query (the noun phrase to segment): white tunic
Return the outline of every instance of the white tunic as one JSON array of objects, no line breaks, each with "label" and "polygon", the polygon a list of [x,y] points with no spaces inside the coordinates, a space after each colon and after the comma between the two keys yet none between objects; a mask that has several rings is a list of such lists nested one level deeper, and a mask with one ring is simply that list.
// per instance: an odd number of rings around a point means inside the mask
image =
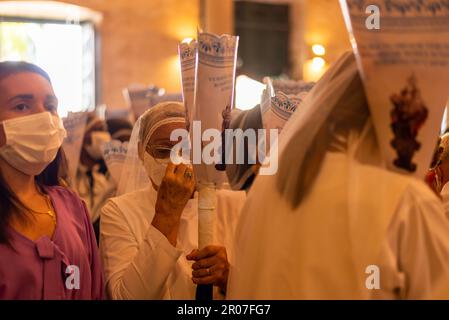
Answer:
[{"label": "white tunic", "polygon": [[[172,246],[165,236],[151,224],[155,213],[154,209],[158,193],[151,187],[130,193],[111,199],[102,210],[100,247],[105,273],[106,285],[109,296],[113,299],[194,299],[196,286],[191,279],[192,275],[191,262],[187,261],[186,255],[198,247],[198,221],[197,198],[190,200],[182,214],[176,249]],[[216,244],[226,246],[229,254],[238,215],[246,197],[244,192],[235,192],[221,189],[217,194],[217,205]]]},{"label": "white tunic", "polygon": [[[309,194],[295,210],[277,190],[276,176],[259,177],[249,194],[244,209],[245,214],[241,219],[236,230],[236,245],[228,285],[227,299],[364,299],[379,298],[388,299],[401,298],[416,299],[449,297],[449,223],[438,198],[423,182],[378,168],[359,164],[340,153],[327,153],[321,169]],[[376,288],[372,270],[373,265],[377,267],[380,287]]]}]

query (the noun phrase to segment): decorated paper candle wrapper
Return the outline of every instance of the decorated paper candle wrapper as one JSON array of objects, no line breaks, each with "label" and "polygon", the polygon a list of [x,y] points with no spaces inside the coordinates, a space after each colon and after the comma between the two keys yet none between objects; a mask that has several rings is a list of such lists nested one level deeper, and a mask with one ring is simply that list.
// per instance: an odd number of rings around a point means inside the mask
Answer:
[{"label": "decorated paper candle wrapper", "polygon": [[186,110],[186,121],[188,124],[188,129],[192,120],[193,115],[193,111],[195,83],[195,76],[197,52],[197,44],[196,40],[192,40],[188,43],[184,42],[178,45],[178,50],[180,60],[183,100]]},{"label": "decorated paper candle wrapper", "polygon": [[[224,129],[229,127],[230,118],[230,114],[233,107],[234,97],[234,88],[238,42],[238,37],[227,35],[218,36],[214,34],[199,32],[198,37],[198,44],[195,91],[193,119],[201,122],[201,130],[200,137],[206,129],[216,129],[220,132]],[[205,165],[203,161],[201,165],[193,163],[197,182],[210,183],[215,183],[218,187],[226,181],[225,174],[216,170],[214,163]],[[202,142],[203,148],[208,146],[211,142]],[[192,138],[192,143],[201,143]],[[194,130],[190,128],[192,134]]]},{"label": "decorated paper candle wrapper", "polygon": [[[287,94],[282,91],[276,90],[276,88],[284,88],[288,89],[285,85],[279,86],[279,83],[284,83],[284,80],[275,80],[278,82],[278,86],[276,87],[271,79],[267,77],[263,80],[266,84],[266,88],[263,93],[261,103],[261,110],[263,127],[266,129],[266,145],[267,151],[271,143],[269,133],[270,129],[277,129],[279,134],[280,134],[287,121],[289,120],[291,116],[300,106],[308,93],[313,88],[313,83],[300,82],[289,80],[285,83],[288,83],[290,88],[294,87],[294,90],[288,90],[292,94]],[[293,87],[292,83],[296,84]]]},{"label": "decorated paper candle wrapper", "polygon": [[62,146],[68,163],[68,169],[70,178],[74,181],[79,163],[81,150],[84,137],[84,133],[87,119],[87,112],[79,112],[75,113],[69,112],[67,117],[63,119],[63,123],[65,128],[67,132],[67,136],[64,141]]},{"label": "decorated paper candle wrapper", "polygon": [[261,111],[263,119],[264,128],[268,130],[271,129],[276,129],[281,130],[290,117],[296,110],[305,98],[308,93],[312,90],[314,83],[301,81],[287,80],[273,80],[267,76],[264,80],[266,87],[263,93],[261,101]]},{"label": "decorated paper candle wrapper", "polygon": [[137,86],[132,86],[124,90],[123,94],[129,106],[133,112],[135,119],[138,119],[150,106],[151,101],[151,97],[156,96],[163,94],[164,90],[159,88],[155,86],[146,87],[142,85]]},{"label": "decorated paper candle wrapper", "polygon": [[261,108],[261,113],[263,114],[271,108],[271,99],[275,96],[275,92],[274,87],[272,81],[269,77],[264,78],[264,80],[266,86],[262,94],[260,106]]},{"label": "decorated paper candle wrapper", "polygon": [[109,172],[116,185],[119,183],[123,167],[125,161],[128,148],[128,142],[122,142],[118,140],[113,140],[106,143],[103,148],[103,153],[105,162]]},{"label": "decorated paper candle wrapper", "polygon": [[280,134],[285,124],[300,105],[305,97],[306,93],[304,93],[297,95],[287,95],[282,92],[278,92],[275,96],[270,98],[269,107],[262,112],[262,119],[264,128],[268,130],[271,129],[278,129]]},{"label": "decorated paper candle wrapper", "polygon": [[282,92],[287,95],[297,95],[301,93],[311,91],[315,83],[313,82],[306,82],[301,80],[283,79],[272,79],[268,77],[264,78],[264,80],[267,85],[269,81],[275,92]]},{"label": "decorated paper candle wrapper", "polygon": [[[437,5],[441,1],[432,0],[417,2],[412,6],[408,0],[385,1],[340,0],[341,6],[364,85],[372,117],[386,166],[392,170],[414,175],[420,179],[424,177],[429,167],[437,138],[449,92],[449,6]],[[369,5],[375,5],[380,11],[380,29],[375,29],[366,11]]]}]

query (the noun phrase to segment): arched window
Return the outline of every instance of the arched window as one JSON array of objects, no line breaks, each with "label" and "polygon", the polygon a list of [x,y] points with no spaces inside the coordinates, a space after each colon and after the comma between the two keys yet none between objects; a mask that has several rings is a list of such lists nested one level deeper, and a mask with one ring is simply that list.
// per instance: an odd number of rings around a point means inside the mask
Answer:
[{"label": "arched window", "polygon": [[69,4],[52,1],[1,1],[0,6],[0,61],[13,60],[23,60],[37,64],[49,73],[57,96],[59,100],[59,114],[64,117],[69,111],[80,111],[94,108],[98,99],[97,88],[97,59],[96,28],[102,19],[102,15],[89,9]]}]

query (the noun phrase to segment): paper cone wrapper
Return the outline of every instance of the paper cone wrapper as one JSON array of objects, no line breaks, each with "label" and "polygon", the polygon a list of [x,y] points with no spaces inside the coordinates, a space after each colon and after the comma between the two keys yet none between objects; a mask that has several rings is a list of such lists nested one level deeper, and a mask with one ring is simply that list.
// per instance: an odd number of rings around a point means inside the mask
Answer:
[{"label": "paper cone wrapper", "polygon": [[180,59],[182,87],[183,100],[186,111],[186,123],[188,124],[187,128],[189,128],[193,117],[193,111],[195,88],[195,76],[197,57],[197,44],[196,40],[193,40],[189,43],[181,43],[178,47],[179,59]]},{"label": "paper cone wrapper", "polygon": [[315,84],[314,82],[307,82],[300,80],[299,81],[290,79],[271,79],[267,76],[264,80],[265,84],[266,83],[270,82],[275,92],[282,92],[287,95],[297,95],[304,92],[308,92],[312,90],[312,89]]},{"label": "paper cone wrapper", "polygon": [[[422,180],[428,170],[442,121],[443,112],[449,95],[449,6],[432,6],[440,1],[423,1],[411,6],[408,1],[386,1],[340,0],[341,6],[364,85],[372,118],[386,167],[394,171],[414,175]],[[366,12],[373,9],[372,4],[375,4],[380,11],[380,29],[373,29],[372,14]]]},{"label": "paper cone wrapper", "polygon": [[262,113],[262,117],[263,125],[266,130],[275,129],[279,130],[280,134],[286,123],[290,118],[293,113],[299,108],[303,101],[307,93],[303,93],[299,95],[287,95],[282,92],[278,92],[275,96],[270,99],[269,108],[265,109]]},{"label": "paper cone wrapper", "polygon": [[85,128],[87,119],[87,112],[79,112],[75,113],[69,112],[67,117],[63,119],[63,123],[66,130],[67,134],[62,146],[68,163],[68,169],[70,178],[73,183],[76,177],[77,170],[79,163],[81,150],[84,137]]},{"label": "paper cone wrapper", "polygon": [[119,183],[128,148],[128,142],[122,142],[118,140],[113,140],[106,143],[103,148],[103,154],[105,163],[112,178],[116,185]]},{"label": "paper cone wrapper", "polygon": [[167,102],[181,102],[183,101],[182,94],[180,93],[167,93],[169,94],[157,95],[153,95],[149,96],[148,101],[149,99],[149,105],[147,109],[147,110],[156,105],[160,103]]},{"label": "paper cone wrapper", "polygon": [[[229,127],[231,117],[230,116],[234,103],[234,92],[237,52],[239,37],[227,35],[218,36],[213,34],[200,32],[198,35],[198,46],[196,76],[195,98],[193,120],[201,121],[201,134],[207,129],[213,128],[219,130],[220,132]],[[213,183],[220,185],[226,181],[224,173],[220,172],[215,169],[215,164],[204,164],[198,165],[194,164],[195,175],[198,182]],[[203,142],[203,148],[207,146],[210,142]],[[192,139],[195,144],[197,142]]]},{"label": "paper cone wrapper", "polygon": [[127,101],[134,115],[134,118],[137,119],[149,108],[148,95],[148,91],[146,87],[139,89],[126,89],[125,92],[125,97],[127,97]]}]

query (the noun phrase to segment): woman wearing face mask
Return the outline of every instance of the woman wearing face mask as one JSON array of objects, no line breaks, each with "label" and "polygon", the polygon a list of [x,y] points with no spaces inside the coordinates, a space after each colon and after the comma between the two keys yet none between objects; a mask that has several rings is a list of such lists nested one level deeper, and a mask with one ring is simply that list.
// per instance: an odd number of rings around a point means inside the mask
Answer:
[{"label": "woman wearing face mask", "polygon": [[96,237],[98,242],[99,230],[99,221],[101,209],[107,200],[115,195],[116,187],[109,175],[105,164],[103,160],[102,148],[106,142],[110,141],[111,137],[107,129],[106,122],[99,118],[95,114],[91,113],[88,115],[78,169],[74,187],[78,194],[85,202],[90,214],[91,221],[94,226]]},{"label": "woman wearing face mask", "polygon": [[[154,106],[141,116],[135,127],[128,149],[128,160],[134,158],[138,163],[132,165],[127,160],[123,169],[119,193],[135,189],[140,185],[145,187],[110,200],[102,210],[101,227],[101,248],[108,292],[112,299],[194,299],[196,284],[213,284],[224,292],[226,288],[229,263],[226,250],[231,242],[237,214],[241,208],[234,203],[243,203],[235,200],[242,194],[218,196],[217,203],[216,246],[210,246],[200,251],[195,250],[198,246],[198,218],[197,197],[193,197],[195,185],[192,168],[183,164],[175,165],[170,162],[171,149],[178,142],[169,140],[173,130],[185,128],[184,105],[174,102],[169,102]],[[126,190],[121,190],[122,181],[127,183]],[[215,297],[221,297],[217,289]],[[133,156],[133,147],[138,155]]]},{"label": "woman wearing face mask", "polygon": [[20,62],[1,62],[0,67],[0,270],[0,299],[102,299],[102,275],[93,231],[88,218],[86,207],[76,195],[67,189],[59,186],[62,154],[60,147],[66,134],[63,125],[56,112],[57,102],[49,77],[43,70],[31,64]]}]

